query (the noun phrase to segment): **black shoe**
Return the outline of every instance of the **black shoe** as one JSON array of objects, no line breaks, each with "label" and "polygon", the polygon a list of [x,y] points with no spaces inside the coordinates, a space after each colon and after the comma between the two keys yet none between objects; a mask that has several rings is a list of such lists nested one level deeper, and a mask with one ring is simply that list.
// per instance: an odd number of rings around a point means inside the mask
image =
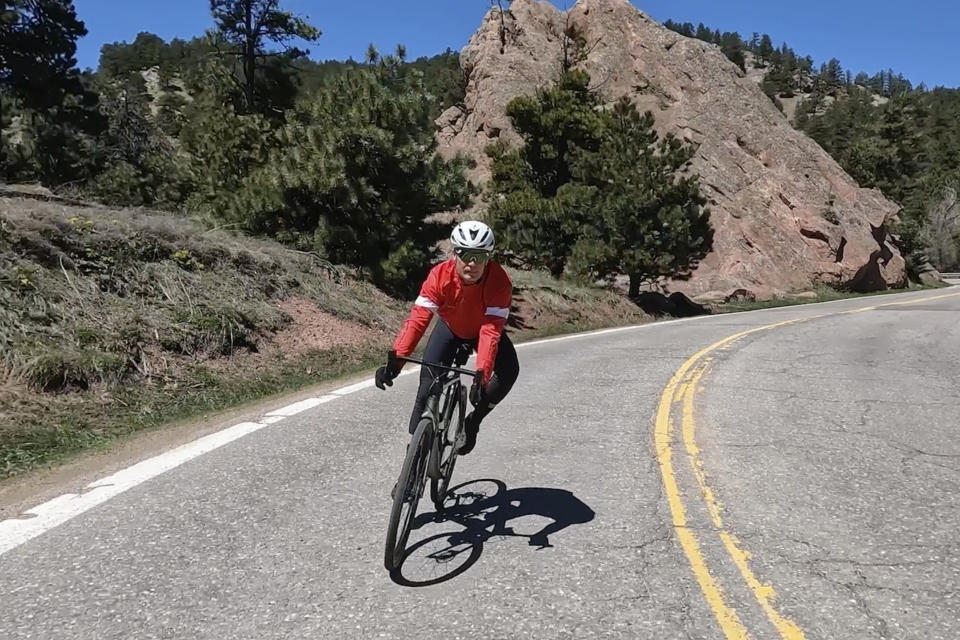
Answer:
[{"label": "black shoe", "polygon": [[480,422],[479,418],[475,418],[475,415],[472,411],[466,418],[464,424],[464,433],[465,437],[464,444],[458,450],[458,455],[465,455],[471,452],[475,448]]}]

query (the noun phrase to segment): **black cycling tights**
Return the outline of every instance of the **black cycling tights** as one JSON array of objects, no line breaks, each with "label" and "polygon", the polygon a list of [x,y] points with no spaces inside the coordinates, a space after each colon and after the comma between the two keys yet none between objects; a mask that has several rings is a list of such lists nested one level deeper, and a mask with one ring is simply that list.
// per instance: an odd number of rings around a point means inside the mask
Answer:
[{"label": "black cycling tights", "polygon": [[[473,412],[482,419],[508,394],[519,374],[519,365],[515,349],[506,333],[502,333],[500,339],[492,376],[486,389],[485,400]],[[434,362],[445,365],[452,365],[458,347],[466,343],[476,350],[478,339],[465,340],[455,336],[444,321],[438,321],[430,336],[422,360],[429,362]],[[408,430],[413,434],[425,408],[426,401],[434,376],[428,367],[421,367],[420,382]]]}]

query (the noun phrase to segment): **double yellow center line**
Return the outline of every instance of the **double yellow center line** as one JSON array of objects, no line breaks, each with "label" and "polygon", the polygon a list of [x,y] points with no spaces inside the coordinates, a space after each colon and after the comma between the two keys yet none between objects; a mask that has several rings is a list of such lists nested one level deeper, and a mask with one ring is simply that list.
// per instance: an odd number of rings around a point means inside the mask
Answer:
[{"label": "double yellow center line", "polygon": [[669,505],[674,529],[700,587],[719,624],[728,640],[744,640],[750,637],[735,609],[729,605],[715,577],[711,574],[696,534],[688,525],[686,508],[677,485],[673,452],[674,422],[672,411],[675,406],[679,408],[682,438],[685,450],[704,503],[719,539],[768,618],[784,640],[804,640],[804,634],[797,624],[777,611],[772,603],[775,595],[773,588],[760,582],[749,567],[749,553],[740,547],[739,541],[724,526],[720,505],[706,479],[695,438],[695,425],[693,401],[700,381],[708,369],[712,358],[708,356],[753,333],[833,315],[863,312],[881,307],[912,304],[956,296],[960,293],[950,293],[913,300],[876,305],[853,310],[792,319],[747,330],[729,336],[701,350],[688,359],[673,375],[661,396],[655,421],[655,447]]}]

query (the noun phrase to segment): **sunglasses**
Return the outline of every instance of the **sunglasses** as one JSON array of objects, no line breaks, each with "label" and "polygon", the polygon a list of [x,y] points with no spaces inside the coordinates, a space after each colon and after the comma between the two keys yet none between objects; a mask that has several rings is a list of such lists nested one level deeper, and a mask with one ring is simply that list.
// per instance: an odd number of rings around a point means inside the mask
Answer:
[{"label": "sunglasses", "polygon": [[485,251],[468,250],[458,249],[454,252],[460,259],[467,263],[477,262],[478,263],[484,263],[490,259],[490,253]]}]

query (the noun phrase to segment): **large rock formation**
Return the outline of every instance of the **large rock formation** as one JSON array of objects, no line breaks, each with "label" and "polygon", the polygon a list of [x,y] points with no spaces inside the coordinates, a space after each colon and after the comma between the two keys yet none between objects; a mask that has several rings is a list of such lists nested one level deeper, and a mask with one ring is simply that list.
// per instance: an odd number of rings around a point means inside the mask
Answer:
[{"label": "large rock formation", "polygon": [[581,0],[566,14],[544,1],[514,0],[508,12],[493,8],[460,55],[468,80],[465,110],[450,108],[437,121],[441,153],[448,156],[461,152],[478,160],[472,177],[482,183],[489,175],[489,162],[482,150],[495,138],[520,143],[504,112],[506,104],[516,95],[527,94],[557,78],[562,65],[564,33],[577,33],[581,48],[571,53],[591,75],[592,83],[609,101],[628,94],[645,110],[652,110],[660,133],[671,132],[699,147],[689,169],[700,175],[702,193],[708,198],[715,235],[714,248],[688,282],[670,282],[670,288],[698,296],[745,289],[762,298],[823,283],[867,290],[902,286],[906,281],[904,260],[890,241],[886,227],[899,209],[876,190],[860,188],[825,151],[803,133],[795,130],[757,86],[715,46],[680,35],[660,26],[625,0]]}]

